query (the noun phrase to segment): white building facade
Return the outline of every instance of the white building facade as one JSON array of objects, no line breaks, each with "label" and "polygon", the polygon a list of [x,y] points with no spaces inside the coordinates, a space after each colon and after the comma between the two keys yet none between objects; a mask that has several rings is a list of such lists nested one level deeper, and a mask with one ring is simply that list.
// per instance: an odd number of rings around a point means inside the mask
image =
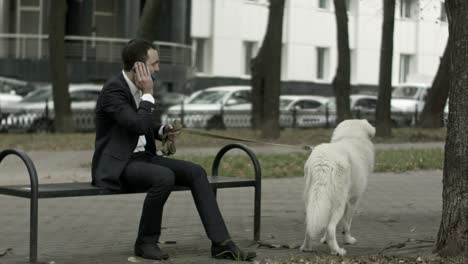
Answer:
[{"label": "white building facade", "polygon": [[[198,78],[223,78],[247,80],[250,78],[250,58],[255,56],[263,40],[267,25],[268,13],[268,0],[192,0],[191,21],[191,31],[194,58]],[[329,86],[335,74],[337,63],[337,44],[336,27],[333,0],[286,0],[283,27],[282,70],[282,82],[295,82],[310,85]],[[397,0],[395,11],[394,51],[393,56],[393,85],[408,82],[416,82],[430,84],[436,72],[447,41],[448,27],[443,0]],[[351,83],[355,86],[367,86],[376,87],[378,83],[381,34],[383,15],[382,0],[347,0],[349,33],[349,44],[351,52]]]}]

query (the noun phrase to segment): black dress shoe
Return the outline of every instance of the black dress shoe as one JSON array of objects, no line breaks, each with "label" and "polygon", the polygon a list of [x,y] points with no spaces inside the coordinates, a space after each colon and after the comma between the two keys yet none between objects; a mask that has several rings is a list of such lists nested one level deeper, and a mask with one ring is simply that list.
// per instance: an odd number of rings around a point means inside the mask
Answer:
[{"label": "black dress shoe", "polygon": [[255,252],[245,252],[240,249],[236,246],[234,242],[230,241],[229,241],[224,244],[219,245],[213,244],[211,248],[211,253],[213,258],[222,259],[228,259],[242,261],[248,261],[253,259],[257,256]]},{"label": "black dress shoe", "polygon": [[144,258],[149,259],[160,260],[164,260],[169,258],[168,254],[162,251],[156,243],[135,243],[134,252],[135,255]]}]

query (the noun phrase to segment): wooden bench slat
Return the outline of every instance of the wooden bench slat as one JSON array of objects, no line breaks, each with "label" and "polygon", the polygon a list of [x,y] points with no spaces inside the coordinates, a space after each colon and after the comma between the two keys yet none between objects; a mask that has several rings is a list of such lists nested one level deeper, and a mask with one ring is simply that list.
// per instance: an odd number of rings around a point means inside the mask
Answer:
[{"label": "wooden bench slat", "polygon": [[[49,198],[70,197],[87,196],[104,195],[123,194],[127,194],[127,192],[121,192],[111,191],[93,186],[88,182],[80,182],[76,183],[62,183],[40,184],[39,187],[39,198]],[[212,187],[219,188],[228,188],[254,186],[255,184],[255,180],[232,177],[218,176],[209,176],[208,179]],[[19,197],[28,198],[30,197],[30,185],[13,185],[9,186],[0,186],[0,194],[10,195]],[[176,186],[174,191],[188,190],[188,187]]]}]

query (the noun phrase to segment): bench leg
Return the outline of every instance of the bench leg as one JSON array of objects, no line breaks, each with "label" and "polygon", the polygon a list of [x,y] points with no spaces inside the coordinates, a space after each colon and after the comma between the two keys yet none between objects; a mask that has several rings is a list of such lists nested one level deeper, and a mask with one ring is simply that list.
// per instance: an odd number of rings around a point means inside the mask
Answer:
[{"label": "bench leg", "polygon": [[217,188],[215,187],[212,188],[215,198],[217,198]]},{"label": "bench leg", "polygon": [[30,202],[30,253],[29,260],[30,258],[30,263],[37,263],[38,245],[38,200],[36,196],[35,198],[31,197]]},{"label": "bench leg", "polygon": [[260,241],[260,230],[261,210],[261,189],[260,184],[256,183],[258,184],[255,186],[254,203],[254,241]]}]

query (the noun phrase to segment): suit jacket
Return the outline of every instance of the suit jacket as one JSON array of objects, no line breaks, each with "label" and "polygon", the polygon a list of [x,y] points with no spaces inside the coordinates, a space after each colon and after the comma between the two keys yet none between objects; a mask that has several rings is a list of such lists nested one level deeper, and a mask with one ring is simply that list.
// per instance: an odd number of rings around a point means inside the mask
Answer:
[{"label": "suit jacket", "polygon": [[120,73],[109,80],[104,86],[99,96],[96,104],[95,117],[96,130],[95,149],[92,161],[92,184],[99,187],[114,190],[122,190],[119,178],[130,159],[133,152],[136,147],[140,135],[145,135],[147,143],[145,149],[152,153],[156,153],[155,138],[160,140],[159,131],[161,125],[153,123],[153,118],[154,104],[147,101],[141,101],[138,108],[137,107],[128,85],[124,78],[123,73]]}]

